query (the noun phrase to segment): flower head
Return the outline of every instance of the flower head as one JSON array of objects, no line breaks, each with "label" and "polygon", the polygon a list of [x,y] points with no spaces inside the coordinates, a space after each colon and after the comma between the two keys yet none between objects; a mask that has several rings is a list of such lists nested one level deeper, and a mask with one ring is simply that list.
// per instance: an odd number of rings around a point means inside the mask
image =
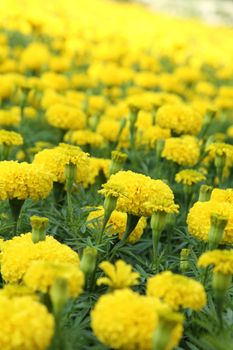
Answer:
[{"label": "flower head", "polygon": [[21,135],[20,134],[13,131],[10,131],[2,129],[1,131],[0,129],[0,144],[2,144],[8,146],[18,146],[23,144],[23,139]]},{"label": "flower head", "polygon": [[178,103],[180,104],[166,104],[159,108],[156,115],[156,120],[157,124],[161,127],[170,129],[178,135],[183,134],[187,134],[196,135],[200,131],[202,124],[202,116],[196,111],[189,106],[184,104]]},{"label": "flower head", "polygon": [[198,266],[202,267],[206,267],[210,265],[214,266],[213,267],[213,271],[217,273],[219,272],[223,274],[229,274],[233,275],[233,251],[232,249],[230,250],[216,250],[208,251],[202,254],[198,260]]},{"label": "flower head", "polygon": [[193,206],[189,211],[187,218],[187,222],[189,233],[197,238],[202,239],[200,240],[208,241],[208,238],[211,225],[211,217],[213,214],[223,218],[227,218],[227,223],[223,233],[223,236],[220,243],[226,243],[231,244],[233,241],[233,215],[232,211],[233,205],[226,201],[219,201],[211,199],[211,200],[204,202],[199,202],[201,201],[196,202]]},{"label": "flower head", "polygon": [[[118,236],[120,240],[123,236],[125,232],[127,219],[127,214],[116,210],[114,210],[111,215],[109,220],[107,226],[106,234],[111,235],[118,235]],[[128,238],[128,242],[130,243],[134,243],[138,241],[141,237],[143,233],[144,229],[146,225],[146,220],[143,216],[139,220],[137,225]],[[88,222],[93,222],[98,221],[99,227],[101,229],[103,222],[104,209],[100,206],[95,210],[91,211],[88,216]]]},{"label": "flower head", "polygon": [[206,303],[206,296],[204,288],[200,283],[192,279],[182,275],[175,274],[170,271],[166,271],[149,278],[147,285],[147,295],[155,297],[160,298],[174,309],[179,309],[180,307],[189,308],[195,310],[201,310]]},{"label": "flower head", "polygon": [[47,119],[49,123],[53,126],[63,129],[83,129],[86,125],[86,117],[82,110],[75,107],[60,103],[58,103],[49,107],[46,113]]},{"label": "flower head", "polygon": [[162,180],[154,180],[147,176],[129,171],[119,171],[119,172],[111,176],[106,184],[103,185],[103,189],[99,192],[107,196],[113,193],[118,198],[117,205],[117,210],[137,216],[150,216],[154,211],[177,212],[178,207],[174,202],[174,196],[172,190]]},{"label": "flower head", "polygon": [[25,274],[23,278],[24,284],[34,291],[40,291],[44,293],[47,293],[56,280],[56,279],[61,278],[67,281],[68,287],[68,293],[69,297],[77,297],[81,292],[83,288],[84,282],[84,276],[77,265],[70,263],[61,263],[42,261],[33,261],[30,265]]},{"label": "flower head", "polygon": [[54,332],[54,320],[51,314],[49,314],[45,306],[41,304],[29,296],[7,298],[6,296],[0,295],[0,320],[1,324],[0,333],[0,349],[19,350],[23,349],[26,350],[45,350],[48,348]]},{"label": "flower head", "polygon": [[97,280],[97,285],[101,285],[103,284],[107,285],[112,289],[121,289],[125,288],[130,287],[138,283],[139,274],[136,272],[132,272],[132,266],[128,264],[126,264],[123,260],[120,260],[116,261],[115,266],[107,261],[103,261],[99,266],[105,273],[108,277],[102,277]]},{"label": "flower head", "polygon": [[[110,347],[121,350],[152,350],[152,340],[154,332],[158,326],[161,312],[161,303],[153,298],[142,296],[128,289],[122,289],[100,297],[91,314],[91,325],[94,332],[97,337],[101,342]],[[182,325],[182,320],[180,319],[171,331],[171,338],[165,350],[172,350],[178,343],[182,335],[183,328]]]},{"label": "flower head", "polygon": [[175,181],[178,183],[181,183],[185,185],[192,185],[200,182],[205,180],[207,178],[201,172],[194,170],[190,169],[186,169],[177,173],[175,177]]},{"label": "flower head", "polygon": [[12,283],[20,282],[33,261],[43,260],[42,261],[58,263],[70,263],[75,265],[79,264],[79,256],[69,247],[64,244],[62,244],[52,237],[47,235],[45,240],[34,244],[32,240],[32,236],[31,233],[28,233],[17,236],[10,240],[6,241],[2,244],[1,271],[3,279],[7,282]]},{"label": "flower head", "polygon": [[25,199],[30,198],[36,200],[41,199],[47,197],[49,193],[52,189],[53,181],[51,174],[45,169],[41,169],[41,168],[34,164],[25,163],[19,163],[15,161],[2,161],[0,164],[0,186],[3,191],[0,195],[0,200],[7,199]]},{"label": "flower head", "polygon": [[85,182],[87,176],[88,170],[89,161],[88,154],[84,153],[79,147],[61,143],[58,146],[52,149],[45,149],[40,152],[36,154],[33,163],[46,169],[53,175],[53,180],[57,182],[64,183],[65,181],[65,168],[69,163],[73,164],[77,166],[77,182]]},{"label": "flower head", "polygon": [[198,161],[200,153],[198,142],[196,138],[191,136],[182,136],[184,137],[169,138],[165,140],[165,145],[162,153],[162,157],[174,162],[180,165],[185,166],[191,166],[195,165]]}]

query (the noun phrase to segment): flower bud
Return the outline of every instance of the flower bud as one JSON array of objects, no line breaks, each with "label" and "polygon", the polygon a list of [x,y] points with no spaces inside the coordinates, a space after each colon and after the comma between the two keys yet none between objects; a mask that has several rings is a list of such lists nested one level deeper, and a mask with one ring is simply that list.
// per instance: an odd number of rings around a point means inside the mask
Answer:
[{"label": "flower bud", "polygon": [[77,166],[71,162],[65,166],[65,172],[66,184],[66,188],[67,192],[71,192],[74,181],[75,182],[77,175]]},{"label": "flower bud", "polygon": [[212,186],[205,185],[201,185],[199,193],[199,198],[198,200],[202,202],[205,202],[210,200],[211,195],[213,188]]},{"label": "flower bud", "polygon": [[83,253],[80,264],[80,268],[83,273],[87,276],[93,273],[96,265],[97,251],[94,247],[86,247],[85,249],[84,247]]},{"label": "flower bud", "polygon": [[48,223],[49,219],[45,217],[34,216],[30,217],[30,220],[32,228],[32,239],[33,243],[37,243],[40,241],[44,241],[46,238],[46,230]]},{"label": "flower bud", "polygon": [[112,151],[111,156],[112,154],[112,159],[110,167],[110,175],[114,174],[121,170],[127,158],[127,155],[124,153],[117,151]]},{"label": "flower bud", "polygon": [[223,215],[220,215],[213,213],[210,218],[211,222],[211,226],[209,232],[208,239],[209,243],[209,247],[210,249],[214,249],[217,248],[223,238],[224,230],[228,222],[228,217]]},{"label": "flower bud", "polygon": [[180,253],[180,268],[181,272],[185,272],[189,270],[190,266],[189,259],[190,251],[191,253],[190,249],[182,249]]}]

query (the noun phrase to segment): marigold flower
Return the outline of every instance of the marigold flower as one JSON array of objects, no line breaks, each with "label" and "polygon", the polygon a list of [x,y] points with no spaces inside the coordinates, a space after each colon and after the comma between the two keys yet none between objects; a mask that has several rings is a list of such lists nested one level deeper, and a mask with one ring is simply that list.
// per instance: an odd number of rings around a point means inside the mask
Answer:
[{"label": "marigold flower", "polygon": [[158,140],[162,139],[166,139],[171,137],[171,131],[168,129],[162,128],[157,125],[153,126],[150,126],[146,128],[139,128],[137,132],[136,142],[137,146],[145,146],[149,148],[150,149],[154,149]]},{"label": "marigold flower", "polygon": [[25,285],[34,291],[40,291],[46,294],[57,279],[60,278],[66,280],[68,287],[68,293],[69,297],[77,297],[82,291],[84,283],[84,276],[82,272],[77,265],[70,263],[59,263],[43,261],[33,261],[28,268],[23,278]]},{"label": "marigold flower", "polygon": [[224,201],[220,202],[215,200],[212,200],[204,202],[197,201],[189,211],[187,218],[187,222],[189,233],[199,239],[206,241],[208,241],[210,226],[211,228],[211,215],[214,214],[219,215],[222,217],[227,217],[228,221],[226,226],[224,230],[223,237],[220,243],[233,244],[233,215],[232,208],[233,208],[232,204]]},{"label": "marigold flower", "polygon": [[56,103],[48,108],[46,112],[46,116],[49,124],[55,127],[57,127],[63,129],[80,129],[85,128],[86,124],[86,117],[84,113],[79,109],[75,107],[67,105],[60,103]]},{"label": "marigold flower", "polygon": [[20,122],[21,119],[20,114],[20,110],[17,108],[12,108],[9,110],[0,110],[0,125],[3,126],[18,126]]},{"label": "marigold flower", "polygon": [[64,140],[64,141],[69,142],[76,145],[81,146],[89,145],[95,147],[100,147],[103,145],[104,139],[100,134],[98,134],[95,132],[85,129],[87,130],[80,130],[70,131],[65,135]]},{"label": "marigold flower", "polygon": [[8,146],[16,146],[21,145],[23,144],[23,140],[22,136],[18,133],[15,132],[2,129],[1,131],[0,129],[0,144],[2,144]]},{"label": "marigold flower", "polygon": [[49,193],[52,189],[53,181],[51,174],[47,171],[33,164],[25,163],[27,162],[20,163],[13,161],[2,161],[0,164],[0,200],[8,199],[12,199],[16,198],[20,200],[30,198],[36,200],[41,199],[47,197]]},{"label": "marigold flower", "polygon": [[175,181],[178,183],[181,183],[185,185],[192,185],[200,182],[205,180],[207,178],[201,172],[191,169],[186,169],[177,173],[175,177]]},{"label": "marigold flower", "polygon": [[17,350],[45,350],[48,348],[54,332],[54,320],[51,314],[49,314],[45,306],[28,296],[21,297],[7,298],[6,296],[0,295],[0,320],[1,324],[0,333],[0,349]]},{"label": "marigold flower", "polygon": [[202,117],[196,110],[189,106],[184,104],[178,103],[180,104],[168,104],[164,105],[158,109],[156,116],[156,122],[160,127],[170,129],[178,135],[184,134],[188,134],[195,135],[200,131],[202,124]]},{"label": "marigold flower", "polygon": [[[118,234],[119,239],[123,239],[122,238],[125,232],[127,219],[127,214],[116,210],[114,210],[111,215],[107,225],[107,229],[106,232],[109,236],[110,235]],[[128,242],[130,243],[134,243],[138,241],[141,237],[146,226],[146,220],[143,216],[139,220],[137,225],[128,238]],[[101,228],[103,224],[103,220],[104,210],[103,206],[99,206],[96,211],[95,209],[89,213],[87,221],[89,222],[89,221],[93,222],[98,220],[98,223],[100,227]]]},{"label": "marigold flower", "polygon": [[151,216],[152,213],[156,211],[173,212],[177,212],[178,206],[174,204],[174,196],[171,189],[162,180],[154,180],[147,176],[129,171],[119,171],[119,172],[111,176],[108,181],[99,192],[107,196],[114,192],[116,198],[118,196],[117,206],[117,210],[137,216]]},{"label": "marigold flower", "polygon": [[[152,350],[152,338],[154,332],[158,326],[161,309],[161,303],[153,298],[142,296],[128,289],[122,289],[100,297],[91,314],[91,325],[94,332],[98,339],[106,345],[113,348],[121,350]],[[177,345],[181,337],[183,329],[181,320],[179,320],[171,331],[171,338],[165,350],[171,350]]]},{"label": "marigold flower", "polygon": [[200,283],[192,279],[182,275],[175,274],[170,271],[165,271],[161,273],[148,279],[147,286],[147,295],[162,299],[166,303],[174,309],[179,309],[180,307],[189,308],[195,310],[199,310],[203,308],[206,303],[206,296],[204,288]]},{"label": "marigold flower", "polygon": [[128,264],[126,264],[123,260],[119,260],[112,264],[107,261],[103,261],[99,266],[105,273],[108,277],[104,277],[98,278],[97,283],[97,285],[101,285],[103,284],[108,286],[112,289],[122,289],[130,287],[135,285],[138,284],[138,278],[140,277],[139,273],[135,272],[132,271],[132,266]]},{"label": "marigold flower", "polygon": [[198,260],[198,266],[201,267],[206,267],[210,265],[214,266],[213,267],[213,271],[216,273],[220,272],[227,275],[228,274],[233,274],[233,249],[229,250],[216,250],[208,251],[202,254]]},{"label": "marigold flower", "polygon": [[3,279],[9,283],[15,283],[21,281],[25,273],[33,261],[41,260],[45,262],[64,263],[70,263],[75,265],[79,264],[79,258],[78,254],[69,247],[64,244],[62,244],[52,237],[47,235],[45,240],[34,244],[32,240],[32,236],[30,232],[19,236],[17,236],[10,240],[6,241],[2,244],[1,271]]},{"label": "marigold flower", "polygon": [[49,52],[47,47],[45,44],[38,42],[32,42],[28,47],[23,50],[21,57],[21,63],[24,69],[37,70],[41,69],[42,67],[48,63],[49,59]]},{"label": "marigold flower", "polygon": [[161,156],[180,165],[185,166],[191,166],[195,165],[198,161],[200,153],[200,149],[198,144],[198,140],[194,137],[190,136],[182,136],[184,137],[174,138],[169,138],[165,140],[165,145]]},{"label": "marigold flower", "polygon": [[65,181],[65,166],[71,163],[77,166],[77,177],[76,182],[86,182],[86,179],[88,171],[89,161],[88,154],[83,152],[79,147],[61,143],[58,146],[52,149],[45,149],[36,154],[34,159],[33,164],[40,166],[39,165],[46,169],[53,175],[53,181],[64,183]]}]

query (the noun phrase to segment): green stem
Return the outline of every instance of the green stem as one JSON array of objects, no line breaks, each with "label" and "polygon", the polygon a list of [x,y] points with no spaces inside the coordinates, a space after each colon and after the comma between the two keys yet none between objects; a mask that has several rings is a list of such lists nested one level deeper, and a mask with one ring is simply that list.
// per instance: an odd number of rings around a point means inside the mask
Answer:
[{"label": "green stem", "polygon": [[157,270],[158,268],[158,249],[159,241],[161,233],[161,232],[157,231],[159,230],[153,230],[152,228],[152,234],[153,250],[153,268]]},{"label": "green stem", "polygon": [[18,223],[20,215],[22,208],[23,205],[25,200],[20,200],[16,198],[12,199],[9,199],[9,203],[11,211],[13,221],[14,225],[14,235],[16,235],[18,230]]}]

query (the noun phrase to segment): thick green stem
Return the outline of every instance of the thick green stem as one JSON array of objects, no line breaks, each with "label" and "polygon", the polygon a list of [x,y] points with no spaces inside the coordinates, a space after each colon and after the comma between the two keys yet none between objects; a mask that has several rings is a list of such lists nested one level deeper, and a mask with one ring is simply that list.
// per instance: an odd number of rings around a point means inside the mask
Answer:
[{"label": "thick green stem", "polygon": [[16,198],[12,199],[9,199],[9,203],[11,211],[13,221],[14,225],[14,233],[16,236],[18,228],[18,223],[19,219],[23,204],[24,204],[25,200],[20,200]]}]

